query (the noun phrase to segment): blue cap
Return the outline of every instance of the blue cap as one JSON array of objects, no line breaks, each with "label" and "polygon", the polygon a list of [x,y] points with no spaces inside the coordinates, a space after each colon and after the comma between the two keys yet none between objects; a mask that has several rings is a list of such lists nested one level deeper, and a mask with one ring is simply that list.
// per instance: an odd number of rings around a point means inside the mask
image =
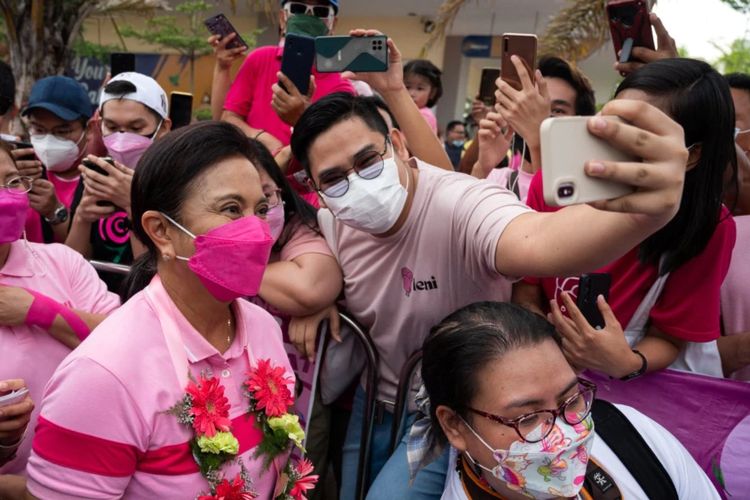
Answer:
[{"label": "blue cap", "polygon": [[[335,14],[338,14],[339,8],[339,0],[328,0],[328,3],[334,8]],[[280,4],[281,4],[282,7],[286,2],[291,0],[281,0]]]},{"label": "blue cap", "polygon": [[27,106],[22,112],[23,116],[27,116],[31,110],[39,108],[47,110],[63,120],[71,121],[83,118],[88,119],[93,115],[92,105],[84,88],[74,79],[63,76],[50,76],[37,81],[32,87]]}]

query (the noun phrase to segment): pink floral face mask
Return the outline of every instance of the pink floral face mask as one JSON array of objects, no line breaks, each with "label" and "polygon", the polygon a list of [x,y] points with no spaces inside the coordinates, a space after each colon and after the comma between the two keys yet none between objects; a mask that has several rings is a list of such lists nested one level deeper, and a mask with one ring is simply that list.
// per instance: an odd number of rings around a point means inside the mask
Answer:
[{"label": "pink floral face mask", "polygon": [[240,218],[197,236],[165,214],[162,214],[175,226],[195,239],[195,253],[190,257],[175,256],[178,260],[187,261],[189,267],[197,276],[212,296],[222,302],[228,302],[241,297],[257,296],[274,241],[267,223],[256,216],[248,216]]}]

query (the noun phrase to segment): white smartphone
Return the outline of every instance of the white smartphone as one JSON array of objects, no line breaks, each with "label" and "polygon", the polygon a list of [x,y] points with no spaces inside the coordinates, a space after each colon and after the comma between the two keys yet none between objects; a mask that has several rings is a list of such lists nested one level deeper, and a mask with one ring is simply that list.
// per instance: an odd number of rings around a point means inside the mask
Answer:
[{"label": "white smartphone", "polygon": [[0,397],[0,407],[4,407],[18,403],[22,401],[27,397],[29,390],[26,387],[13,391]]},{"label": "white smartphone", "polygon": [[[545,202],[549,205],[557,207],[617,198],[633,192],[634,187],[607,180],[590,177],[585,173],[584,164],[591,160],[618,161],[632,162],[638,159],[617,149],[605,141],[589,133],[587,128],[588,116],[548,118],[541,124],[540,135],[542,163],[543,190]],[[620,121],[617,117],[607,115],[606,119]]]}]

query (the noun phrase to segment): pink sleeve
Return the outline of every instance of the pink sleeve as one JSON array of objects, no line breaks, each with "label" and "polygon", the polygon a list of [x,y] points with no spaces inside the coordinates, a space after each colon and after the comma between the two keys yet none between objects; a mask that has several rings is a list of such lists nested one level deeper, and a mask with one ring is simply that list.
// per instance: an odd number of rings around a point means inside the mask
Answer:
[{"label": "pink sleeve", "polygon": [[[531,180],[528,192],[526,203],[529,207],[537,211],[543,212],[548,211],[553,211],[552,207],[548,207],[544,201],[543,196],[542,174],[540,169]],[[533,277],[526,277],[522,280],[526,283],[534,285],[541,285],[541,279]]]},{"label": "pink sleeve", "polygon": [[149,430],[135,403],[121,382],[109,371],[94,361],[86,358],[76,358],[62,364],[49,382],[45,391],[27,470],[29,491],[37,498],[112,498],[121,497],[135,471],[139,453],[147,448]]},{"label": "pink sleeve", "polygon": [[734,221],[726,209],[722,209],[722,220],[716,228],[706,248],[698,255],[670,274],[662,294],[650,314],[650,318],[655,328],[664,333],[686,341],[695,342],[706,342],[716,339],[720,336],[720,289],[728,270],[732,252],[736,238],[736,229]]},{"label": "pink sleeve", "polygon": [[254,93],[255,77],[263,68],[259,57],[261,49],[256,49],[249,54],[241,66],[227,94],[224,104],[224,109],[235,113],[243,117],[247,117],[252,106],[252,101]]},{"label": "pink sleeve", "polygon": [[95,269],[78,253],[66,247],[66,253],[67,267],[70,271],[71,287],[71,300],[74,308],[86,312],[98,314],[107,314],[120,306],[120,300],[117,295],[108,291],[106,285],[99,277]]},{"label": "pink sleeve", "polygon": [[438,131],[436,118],[432,111],[428,108],[424,107],[419,110],[422,115],[425,119],[429,125],[432,131],[437,135]]},{"label": "pink sleeve", "polygon": [[493,168],[486,178],[489,181],[499,185],[502,187],[507,188],[508,184],[508,179],[511,171],[507,166],[502,168]]},{"label": "pink sleeve", "polygon": [[292,236],[282,249],[280,257],[282,261],[289,261],[304,254],[316,253],[334,257],[324,238],[303,223],[300,223]]}]

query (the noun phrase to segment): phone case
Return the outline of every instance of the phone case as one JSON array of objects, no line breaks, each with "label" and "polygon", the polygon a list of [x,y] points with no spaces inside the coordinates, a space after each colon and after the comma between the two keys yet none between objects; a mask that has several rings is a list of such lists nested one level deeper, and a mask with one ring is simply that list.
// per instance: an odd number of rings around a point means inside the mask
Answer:
[{"label": "phone case", "polygon": [[655,46],[649,16],[649,8],[647,2],[643,0],[619,0],[610,2],[607,6],[607,11],[611,36],[615,52],[616,58],[623,63],[631,60],[630,53],[634,46],[645,47],[654,50]]},{"label": "phone case", "polygon": [[[634,189],[630,186],[603,179],[589,177],[584,170],[584,164],[589,160],[629,161],[639,160],[615,148],[605,141],[590,134],[587,128],[588,116],[568,117],[548,118],[542,122],[540,133],[541,154],[544,198],[546,203],[552,206],[563,206],[615,198],[631,193]],[[622,121],[616,117],[609,116],[605,119]]]},{"label": "phone case", "polygon": [[330,36],[315,38],[316,67],[319,72],[341,72],[345,71],[362,72],[385,72],[388,68],[388,49],[386,36],[359,37],[341,36]]},{"label": "phone case", "polygon": [[192,120],[192,114],[193,94],[173,91],[170,95],[170,100],[169,115],[172,122],[172,130],[180,128],[190,124]]},{"label": "phone case", "polygon": [[232,49],[242,47],[249,47],[242,38],[239,33],[223,13],[221,13],[209,18],[203,22],[211,34],[216,35],[220,35],[222,38],[232,33],[236,33],[236,37],[231,42],[227,44],[227,49]]},{"label": "phone case", "polygon": [[522,90],[522,84],[517,71],[511,60],[511,55],[516,55],[524,62],[527,71],[532,81],[534,81],[534,72],[536,64],[537,36],[530,34],[523,34],[507,33],[503,35],[502,43],[501,78],[517,90]]},{"label": "phone case", "polygon": [[485,105],[492,106],[495,104],[495,92],[497,88],[495,81],[500,77],[500,69],[494,68],[483,68],[481,75],[481,80],[479,92],[479,98]]},{"label": "phone case", "polygon": [[580,277],[577,299],[577,306],[587,320],[594,328],[599,329],[604,328],[605,322],[597,304],[597,296],[602,295],[608,300],[611,283],[611,275],[607,273],[593,273],[591,274],[585,274]]},{"label": "phone case", "polygon": [[288,34],[285,39],[283,56],[282,57],[281,72],[294,83],[301,94],[306,95],[309,90],[309,83],[315,56],[315,40],[310,37],[291,34]]}]

